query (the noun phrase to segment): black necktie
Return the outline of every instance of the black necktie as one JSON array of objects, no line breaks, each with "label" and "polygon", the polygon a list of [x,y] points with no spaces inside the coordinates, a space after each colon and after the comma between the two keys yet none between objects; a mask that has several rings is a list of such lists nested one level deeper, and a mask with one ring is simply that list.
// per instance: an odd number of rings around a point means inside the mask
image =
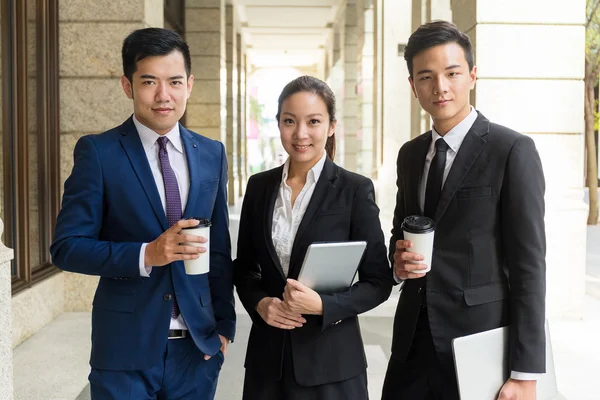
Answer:
[{"label": "black necktie", "polygon": [[435,143],[436,152],[430,166],[427,179],[426,190],[424,205],[424,216],[434,219],[438,203],[441,195],[443,179],[446,163],[447,151],[449,147],[443,138],[439,138]]}]

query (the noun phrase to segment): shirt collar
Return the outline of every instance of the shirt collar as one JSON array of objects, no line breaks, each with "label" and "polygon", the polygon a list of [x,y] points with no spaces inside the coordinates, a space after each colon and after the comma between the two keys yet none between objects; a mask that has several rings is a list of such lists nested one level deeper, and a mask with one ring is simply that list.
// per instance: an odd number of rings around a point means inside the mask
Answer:
[{"label": "shirt collar", "polygon": [[[324,168],[324,166],[327,155],[326,151],[324,151],[323,155],[319,161],[308,171],[307,180],[311,176],[314,182],[318,181],[319,178]],[[285,182],[287,179],[289,170],[290,158],[288,157],[284,164],[283,168],[282,177],[282,182]]]},{"label": "shirt collar", "polygon": [[[166,135],[160,135],[151,129],[147,127],[137,120],[137,118],[133,114],[133,121],[142,142],[145,152],[147,152],[153,147],[156,142],[158,138]],[[177,123],[172,130],[167,133],[166,136],[174,147],[178,152],[183,153],[183,147],[181,138],[180,134],[179,123]]]},{"label": "shirt collar", "polygon": [[[448,132],[443,137],[446,142],[451,149],[456,153],[457,153],[462,143],[468,132],[476,121],[478,115],[476,110],[471,106],[471,110],[467,117],[465,118]],[[433,146],[436,140],[442,137],[435,129],[433,126],[432,131],[432,144]]]}]

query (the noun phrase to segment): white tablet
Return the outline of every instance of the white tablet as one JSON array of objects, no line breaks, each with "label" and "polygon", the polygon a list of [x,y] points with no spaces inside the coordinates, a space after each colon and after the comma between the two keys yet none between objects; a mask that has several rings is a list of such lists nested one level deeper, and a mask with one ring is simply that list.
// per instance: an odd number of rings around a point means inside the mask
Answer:
[{"label": "white tablet", "polygon": [[347,290],[351,286],[363,256],[367,243],[364,241],[354,241],[352,242],[334,242],[314,243],[309,246],[305,256],[299,276],[298,281],[309,287],[319,293],[333,293]]}]

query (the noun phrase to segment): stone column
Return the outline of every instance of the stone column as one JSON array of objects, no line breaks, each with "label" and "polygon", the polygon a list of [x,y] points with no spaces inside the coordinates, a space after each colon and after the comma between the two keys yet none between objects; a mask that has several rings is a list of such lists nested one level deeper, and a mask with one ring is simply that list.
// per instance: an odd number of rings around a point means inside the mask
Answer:
[{"label": "stone column", "polygon": [[587,209],[583,201],[584,141],[584,82],[585,20],[586,2],[582,0],[563,1],[559,0],[508,0],[501,2],[490,0],[452,0],[452,7],[455,23],[471,37],[475,50],[478,79],[472,103],[492,121],[509,127],[530,136],[534,139],[542,160],[546,183],[547,288],[547,311],[549,317],[567,316],[578,318],[582,316],[585,290],[586,223]]},{"label": "stone column", "polygon": [[341,165],[344,165],[345,154],[344,150],[345,128],[345,123],[344,119],[345,111],[345,62],[345,48],[344,44],[345,38],[345,21],[344,12],[342,9],[334,25],[332,39],[333,43],[332,47],[333,49],[332,53],[331,66],[327,82],[335,95],[336,99],[336,113],[337,123],[335,131],[336,143],[336,151],[335,162]]},{"label": "stone column", "polygon": [[225,73],[226,67],[225,38],[225,0],[186,0],[185,21],[186,39],[189,45],[192,58],[192,72],[195,77],[195,87],[188,101],[186,116],[186,124],[189,129],[215,140],[226,143],[226,118],[227,114],[226,103],[227,77]]},{"label": "stone column", "polygon": [[[419,103],[411,91],[411,99],[410,103],[411,115],[411,121],[410,132],[411,138],[416,137],[425,132],[431,129],[430,117],[422,108]],[[431,0],[412,0],[412,28],[410,33],[414,32],[421,25],[431,20],[431,8],[430,6]],[[410,34],[404,39],[403,44],[407,44]],[[407,69],[406,62],[404,68]],[[404,54],[401,54],[403,59]]]},{"label": "stone column", "polygon": [[1,240],[4,229],[3,221],[0,218],[0,399],[13,400],[13,368],[12,345],[12,334],[11,275],[11,262],[14,257],[13,250],[6,247]]},{"label": "stone column", "polygon": [[378,46],[378,60],[381,64],[378,74],[378,87],[381,92],[378,102],[382,110],[377,119],[378,127],[382,134],[381,147],[382,165],[378,173],[377,197],[380,201],[382,226],[384,232],[388,238],[391,230],[396,194],[396,162],[399,149],[407,141],[411,139],[411,92],[408,80],[408,71],[403,57],[403,53],[399,52],[399,46],[405,45],[411,33],[411,3],[406,1],[385,1],[377,3],[381,12],[378,12],[379,29]]},{"label": "stone column", "polygon": [[226,5],[226,63],[227,85],[227,116],[226,129],[227,133],[226,140],[226,148],[229,166],[228,171],[229,178],[228,183],[228,200],[230,205],[234,205],[240,194],[236,182],[239,178],[238,171],[239,158],[238,141],[238,84],[237,27],[237,14],[233,5]]},{"label": "stone column", "polygon": [[362,45],[360,73],[360,82],[358,86],[358,92],[360,101],[361,131],[359,157],[359,173],[371,177],[375,177],[378,166],[375,162],[374,155],[374,125],[373,121],[374,117],[374,75],[375,63],[374,40],[374,8],[372,4],[372,0],[368,0],[363,6],[360,17],[362,20]]},{"label": "stone column", "polygon": [[[149,0],[123,3],[106,0],[98,0],[93,2],[59,1],[60,69],[60,83],[61,175],[62,183],[70,174],[73,163],[73,151],[76,141],[85,134],[99,133],[121,124],[133,111],[132,103],[123,93],[120,83],[122,72],[121,48],[124,38],[135,29],[153,26],[161,27],[163,23],[163,0]],[[64,273],[64,311],[90,311],[98,278],[78,274]],[[24,319],[25,324],[38,324],[34,318]],[[47,286],[57,278],[44,281],[41,285]],[[19,298],[28,296],[27,292],[21,292]],[[62,287],[62,282],[55,282],[56,287]],[[18,327],[24,331],[32,328]],[[36,291],[41,290],[37,284]]]},{"label": "stone column", "polygon": [[359,68],[358,57],[359,59],[359,45],[358,41],[359,29],[357,21],[358,9],[357,2],[361,0],[348,0],[345,11],[344,52],[344,111],[343,115],[344,149],[344,160],[343,164],[345,168],[351,171],[358,171],[358,166],[359,144],[360,130],[358,98],[356,91]]},{"label": "stone column", "polygon": [[242,36],[238,32],[237,37],[237,85],[238,89],[237,102],[237,130],[238,156],[237,169],[238,183],[238,196],[243,196],[245,185],[247,179],[246,172],[246,85],[246,58],[242,41]]}]

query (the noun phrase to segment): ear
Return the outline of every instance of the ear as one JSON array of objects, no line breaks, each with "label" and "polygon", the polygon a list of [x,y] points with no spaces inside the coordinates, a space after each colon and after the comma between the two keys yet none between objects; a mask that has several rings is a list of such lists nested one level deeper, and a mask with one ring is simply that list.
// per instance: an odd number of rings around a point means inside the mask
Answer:
[{"label": "ear", "polygon": [[190,75],[188,78],[187,83],[187,98],[188,100],[191,95],[194,82],[194,75]]},{"label": "ear", "polygon": [[334,120],[334,121],[330,123],[330,125],[328,133],[328,137],[332,137],[335,132],[335,128],[337,124],[337,120]]},{"label": "ear", "polygon": [[125,93],[129,99],[133,99],[133,90],[132,85],[128,78],[124,75],[121,78],[121,84],[123,89]]},{"label": "ear", "polygon": [[411,89],[415,98],[418,98],[414,83],[414,80],[410,77],[409,76],[408,80],[411,87]]},{"label": "ear", "polygon": [[477,77],[477,68],[475,65],[469,75],[470,77],[471,82],[470,85],[470,89],[473,90],[475,86]]}]

